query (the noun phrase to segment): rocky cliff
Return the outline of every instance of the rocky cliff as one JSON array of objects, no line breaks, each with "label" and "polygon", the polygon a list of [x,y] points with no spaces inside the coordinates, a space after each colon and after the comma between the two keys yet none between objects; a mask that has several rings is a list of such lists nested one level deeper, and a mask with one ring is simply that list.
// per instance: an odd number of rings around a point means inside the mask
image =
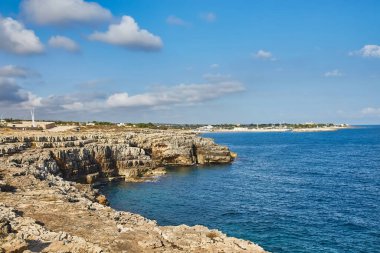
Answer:
[{"label": "rocky cliff", "polygon": [[[156,173],[162,173],[162,166],[169,165],[184,165],[228,163],[234,159],[228,148],[217,145],[210,139],[199,137],[191,133],[185,132],[153,131],[146,130],[124,133],[113,132],[103,133],[80,133],[45,135],[36,135],[31,136],[25,135],[6,136],[0,137],[0,156],[12,156],[10,161],[21,166],[36,163],[52,173],[57,173],[65,179],[80,181],[91,183],[98,179],[105,179],[119,177],[123,177],[127,180],[133,180]],[[25,156],[27,150],[39,155]]]},{"label": "rocky cliff", "polygon": [[229,237],[218,231],[201,226],[158,226],[156,222],[128,212],[120,212],[108,207],[106,198],[89,184],[79,183],[118,178],[133,180],[163,172],[162,165],[182,165],[224,163],[231,162],[233,158],[228,148],[217,145],[212,141],[187,132],[147,131],[136,131],[125,133],[113,131],[109,132],[55,133],[56,134],[22,132],[0,135],[0,252],[86,252],[265,252],[262,248],[250,242]]}]

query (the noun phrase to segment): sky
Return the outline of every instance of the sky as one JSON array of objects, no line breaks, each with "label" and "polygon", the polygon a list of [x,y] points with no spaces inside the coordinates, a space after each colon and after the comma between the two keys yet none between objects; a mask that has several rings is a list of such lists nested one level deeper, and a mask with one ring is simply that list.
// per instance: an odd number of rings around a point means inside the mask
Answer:
[{"label": "sky", "polygon": [[321,0],[315,1],[293,0],[163,0],[0,0],[0,114],[4,118],[30,118],[30,109],[35,108],[36,119],[55,120],[178,123],[216,124],[221,123],[279,123],[326,122],[356,124],[380,124],[380,0]]}]

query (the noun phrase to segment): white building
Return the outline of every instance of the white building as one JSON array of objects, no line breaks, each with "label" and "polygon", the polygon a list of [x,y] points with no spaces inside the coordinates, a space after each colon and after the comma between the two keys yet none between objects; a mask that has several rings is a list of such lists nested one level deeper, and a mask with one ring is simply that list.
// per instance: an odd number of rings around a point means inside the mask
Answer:
[{"label": "white building", "polygon": [[203,126],[198,128],[197,130],[202,131],[207,131],[208,132],[213,130],[213,126],[211,125],[206,125],[208,126]]}]

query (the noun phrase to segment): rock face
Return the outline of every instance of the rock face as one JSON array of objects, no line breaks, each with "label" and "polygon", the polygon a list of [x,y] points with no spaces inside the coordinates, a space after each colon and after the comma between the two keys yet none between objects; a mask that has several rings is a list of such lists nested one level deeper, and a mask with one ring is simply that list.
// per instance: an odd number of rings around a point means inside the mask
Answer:
[{"label": "rock face", "polygon": [[33,252],[102,252],[101,247],[85,241],[85,239],[76,236],[72,236],[63,231],[57,232],[49,231],[37,221],[28,217],[22,217],[18,211],[3,204],[0,204],[0,227],[2,227],[0,240],[1,244],[0,249],[6,252],[23,252],[26,250],[30,250]]},{"label": "rock face", "polygon": [[[99,179],[112,178],[121,176],[128,180],[132,180],[146,175],[155,174],[154,169],[167,165],[185,165],[227,163],[231,162],[233,158],[228,148],[217,145],[210,139],[199,137],[194,134],[187,132],[149,131],[140,132],[118,133],[86,133],[58,134],[47,136],[36,135],[32,136],[12,136],[0,137],[0,156],[12,156],[12,162],[19,164],[30,164],[37,162],[49,171],[58,173],[65,179],[74,180],[91,183]],[[26,158],[22,151],[34,149],[39,155]]]},{"label": "rock face", "polygon": [[212,140],[201,138],[189,133],[180,132],[137,131],[123,134],[114,132],[102,133],[76,133],[45,136],[27,133],[21,133],[12,137],[0,135],[0,216],[0,252],[182,252],[265,252],[262,248],[250,242],[230,237],[216,230],[211,230],[202,226],[159,226],[156,222],[128,212],[120,212],[108,207],[108,200],[89,184],[83,184],[75,181],[85,181],[91,184],[97,180],[123,176],[127,179],[132,179],[147,175],[164,173],[163,165],[184,165],[232,162],[231,153],[227,148],[216,145]]}]

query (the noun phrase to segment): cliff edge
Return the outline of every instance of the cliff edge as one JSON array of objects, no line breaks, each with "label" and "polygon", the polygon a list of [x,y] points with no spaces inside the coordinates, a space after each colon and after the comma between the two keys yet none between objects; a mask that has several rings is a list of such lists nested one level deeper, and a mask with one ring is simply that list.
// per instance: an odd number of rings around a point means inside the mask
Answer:
[{"label": "cliff edge", "polygon": [[233,156],[227,147],[218,146],[210,139],[203,138],[188,132],[173,131],[135,130],[127,132],[110,131],[106,132],[97,131],[62,133],[15,132],[0,135],[0,252],[176,252],[265,252],[262,248],[251,242],[230,237],[216,230],[211,230],[203,226],[159,226],[156,222],[135,214],[117,211],[107,206],[107,199],[91,186],[93,182],[121,178],[127,180],[138,180],[164,172],[162,167],[168,165],[182,165],[228,163],[233,160]]}]

